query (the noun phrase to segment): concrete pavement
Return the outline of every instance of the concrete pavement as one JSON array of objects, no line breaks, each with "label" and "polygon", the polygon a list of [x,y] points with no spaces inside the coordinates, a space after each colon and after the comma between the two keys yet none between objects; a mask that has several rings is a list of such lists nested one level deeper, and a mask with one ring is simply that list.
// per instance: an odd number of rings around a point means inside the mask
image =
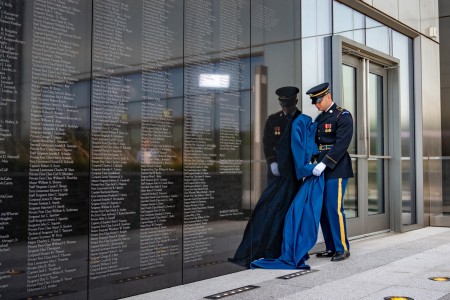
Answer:
[{"label": "concrete pavement", "polygon": [[332,262],[326,258],[318,258],[314,256],[308,261],[313,271],[300,276],[294,276],[289,279],[280,279],[276,277],[297,273],[297,270],[247,270],[214,278],[126,298],[128,300],[147,300],[178,299],[185,300],[204,299],[208,296],[250,285],[258,287],[218,299],[234,300],[241,299],[281,299],[285,300],[304,299],[312,300],[317,299],[349,300],[356,299],[376,300],[391,296],[405,296],[417,300],[437,300],[450,299],[450,281],[438,282],[428,279],[432,277],[450,277],[450,228],[442,227],[427,227],[404,233],[386,233],[366,238],[351,241],[351,258],[341,262]]}]

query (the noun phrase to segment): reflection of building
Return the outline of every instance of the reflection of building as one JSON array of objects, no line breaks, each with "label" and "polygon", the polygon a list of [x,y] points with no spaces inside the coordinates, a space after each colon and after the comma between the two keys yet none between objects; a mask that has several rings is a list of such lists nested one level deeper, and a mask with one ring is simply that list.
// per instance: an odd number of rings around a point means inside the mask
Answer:
[{"label": "reflection of building", "polygon": [[[125,199],[122,207],[94,208],[106,215],[116,231],[102,234],[130,239],[130,246],[122,252],[120,269],[103,273],[106,281],[93,280],[88,284],[80,260],[68,260],[80,279],[77,288],[83,296],[90,287],[93,297],[120,297],[190,282],[237,270],[224,262],[234,251],[266,177],[267,168],[261,150],[262,127],[267,115],[280,109],[273,92],[280,86],[295,85],[301,89],[299,105],[303,112],[314,117],[317,113],[304,91],[323,81],[331,82],[334,99],[355,117],[355,135],[350,149],[357,177],[350,182],[345,200],[350,234],[354,237],[389,231],[401,232],[432,225],[449,226],[448,159],[448,49],[449,7],[446,0],[418,0],[316,0],[289,0],[280,5],[278,0],[203,1],[94,1],[65,1],[66,8],[51,1],[0,1],[0,93],[0,175],[8,185],[8,193],[0,192],[0,210],[18,214],[16,223],[0,226],[0,236],[13,235],[13,225],[28,224],[29,172],[28,151],[36,106],[28,100],[41,95],[49,109],[42,116],[43,128],[55,125],[60,135],[50,141],[56,150],[71,147],[73,163],[59,167],[80,171],[84,177],[71,187],[69,197],[82,208],[76,222],[89,224],[92,192],[88,181],[94,179],[91,167],[106,160],[114,167],[114,173],[101,168],[101,176],[131,179],[127,189],[123,181],[117,180],[115,198]],[[161,232],[159,236],[146,236],[154,248],[139,248],[139,236],[132,229],[147,223],[146,232]],[[38,293],[14,294],[8,279],[0,279],[0,296],[35,297]],[[98,183],[92,187],[102,191],[101,201],[111,203],[111,192],[106,184]],[[117,264],[118,258],[105,253],[89,263],[110,261]],[[152,269],[139,270],[139,256],[140,252]],[[133,290],[126,284],[108,285],[128,279],[135,283]],[[139,206],[153,217],[142,221]],[[56,286],[62,290],[71,290],[63,286],[73,284],[70,280]],[[182,230],[187,223],[189,234],[183,241]],[[0,270],[9,263],[0,256]],[[15,244],[10,244],[9,256],[14,256]],[[55,81],[62,85],[58,90],[51,86]],[[182,256],[189,257],[189,264],[183,264]],[[48,86],[48,90],[36,89],[37,85]],[[441,74],[437,73],[441,54]],[[87,245],[80,243],[78,247],[87,250]],[[22,161],[15,160],[19,152]],[[157,157],[156,167],[151,161]],[[16,172],[22,172],[20,181]]]}]

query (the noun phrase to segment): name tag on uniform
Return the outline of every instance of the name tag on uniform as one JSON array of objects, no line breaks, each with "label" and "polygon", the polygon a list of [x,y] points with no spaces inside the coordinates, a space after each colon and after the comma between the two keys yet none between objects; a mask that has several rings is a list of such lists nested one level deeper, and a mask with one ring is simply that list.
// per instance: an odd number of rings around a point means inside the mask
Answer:
[{"label": "name tag on uniform", "polygon": [[332,124],[324,124],[325,132],[331,132],[332,131],[331,127],[332,129]]}]

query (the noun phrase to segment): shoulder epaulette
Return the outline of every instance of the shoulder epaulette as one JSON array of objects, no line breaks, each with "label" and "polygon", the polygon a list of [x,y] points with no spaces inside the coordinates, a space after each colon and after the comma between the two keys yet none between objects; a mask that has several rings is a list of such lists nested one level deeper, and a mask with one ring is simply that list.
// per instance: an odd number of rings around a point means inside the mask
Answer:
[{"label": "shoulder epaulette", "polygon": [[336,108],[339,112],[340,111],[339,115],[342,114],[349,114],[349,111],[339,106],[336,106]]}]

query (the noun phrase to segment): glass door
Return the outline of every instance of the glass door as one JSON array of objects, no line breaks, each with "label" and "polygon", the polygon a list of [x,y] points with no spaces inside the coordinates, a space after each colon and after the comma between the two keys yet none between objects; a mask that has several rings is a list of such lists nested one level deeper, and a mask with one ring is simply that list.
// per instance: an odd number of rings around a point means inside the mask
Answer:
[{"label": "glass door", "polygon": [[352,159],[355,177],[349,180],[344,202],[348,230],[350,236],[364,235],[389,229],[388,177],[387,167],[390,157],[388,153],[388,134],[389,127],[387,115],[387,70],[382,66],[371,62],[367,59],[343,54],[342,69],[342,94],[341,105],[352,113],[354,120],[354,134],[349,148],[349,152]]}]

